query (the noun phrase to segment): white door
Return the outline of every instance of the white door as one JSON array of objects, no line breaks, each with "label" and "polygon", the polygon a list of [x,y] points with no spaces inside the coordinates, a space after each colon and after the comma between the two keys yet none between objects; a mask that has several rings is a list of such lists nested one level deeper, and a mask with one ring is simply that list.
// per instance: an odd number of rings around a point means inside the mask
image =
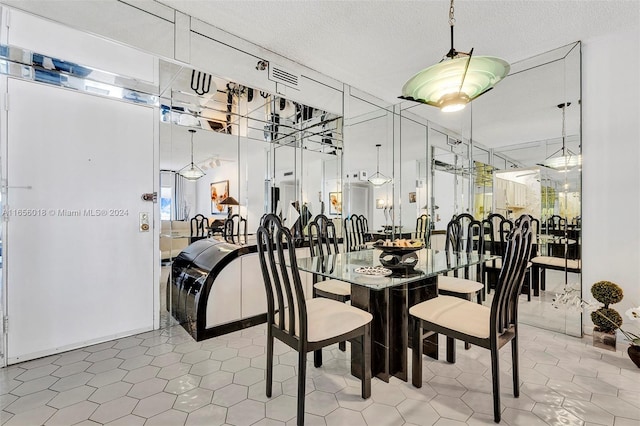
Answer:
[{"label": "white door", "polygon": [[153,328],[154,316],[154,231],[140,232],[140,214],[146,212],[151,228],[154,222],[155,204],[141,200],[141,193],[154,192],[154,144],[155,112],[152,108],[11,78],[8,82],[7,160],[7,177],[8,191],[4,210],[9,216],[4,244],[4,264],[7,269],[8,363],[13,363]]}]

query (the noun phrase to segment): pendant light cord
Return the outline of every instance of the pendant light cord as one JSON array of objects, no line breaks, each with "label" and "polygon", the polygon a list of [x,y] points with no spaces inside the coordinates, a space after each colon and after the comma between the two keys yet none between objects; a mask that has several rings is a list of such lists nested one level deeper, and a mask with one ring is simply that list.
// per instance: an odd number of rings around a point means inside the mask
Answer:
[{"label": "pendant light cord", "polygon": [[192,167],[194,163],[193,160],[193,138],[195,131],[196,130],[190,129],[189,131],[191,134],[191,163]]},{"label": "pendant light cord", "polygon": [[379,174],[379,150],[381,145],[379,144],[376,145],[377,149],[377,172],[375,173]]},{"label": "pendant light cord", "polygon": [[452,58],[452,59],[456,57],[457,53],[454,48],[454,27],[455,23],[454,10],[454,0],[451,0],[450,4],[449,15],[450,34],[451,42],[451,48],[449,52],[448,52],[446,56]]}]

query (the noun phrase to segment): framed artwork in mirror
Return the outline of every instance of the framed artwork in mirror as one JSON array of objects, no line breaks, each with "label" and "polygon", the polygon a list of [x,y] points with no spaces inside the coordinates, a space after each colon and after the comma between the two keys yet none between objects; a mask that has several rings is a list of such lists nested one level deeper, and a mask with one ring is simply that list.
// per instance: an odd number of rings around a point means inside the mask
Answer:
[{"label": "framed artwork in mirror", "polygon": [[416,201],[416,192],[410,192],[409,195],[409,203],[415,203]]},{"label": "framed artwork in mirror", "polygon": [[211,206],[211,213],[215,215],[221,214],[226,215],[228,211],[229,206],[218,204],[223,200],[228,197],[229,193],[229,183],[228,179],[223,181],[215,182],[210,184]]},{"label": "framed artwork in mirror", "polygon": [[342,201],[341,192],[330,192],[329,195],[329,214],[332,215],[337,215],[341,214],[342,206]]}]

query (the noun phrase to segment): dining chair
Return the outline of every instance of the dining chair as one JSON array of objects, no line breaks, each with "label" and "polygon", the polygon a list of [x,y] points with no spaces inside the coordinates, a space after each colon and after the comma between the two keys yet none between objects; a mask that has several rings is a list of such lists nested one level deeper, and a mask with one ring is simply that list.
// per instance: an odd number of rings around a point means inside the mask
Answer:
[{"label": "dining chair", "polygon": [[[491,360],[494,421],[498,423],[501,418],[499,358],[499,351],[506,343],[511,342],[513,390],[514,397],[519,397],[518,317],[518,298],[524,279],[526,266],[532,247],[531,220],[525,216],[512,229],[508,236],[503,268],[500,273],[498,285],[490,307],[450,296],[440,296],[415,305],[409,309],[409,313],[415,319],[412,323],[412,342],[420,342],[425,336],[435,332],[445,335],[447,339],[447,362],[455,363],[455,338],[490,350]],[[412,384],[419,389],[422,385],[422,344],[414,344],[412,350]]]},{"label": "dining chair", "polygon": [[370,236],[368,224],[368,220],[365,216],[361,214],[362,215],[358,215],[358,219],[359,223],[358,223],[361,236],[361,241],[362,245],[364,245],[371,240],[371,236]]},{"label": "dining chair", "polygon": [[[476,265],[475,276],[475,280],[471,278],[471,266],[467,266],[462,269],[464,276],[459,278],[460,271],[456,268],[453,272],[454,276],[442,275],[438,276],[438,289],[439,293],[463,298],[467,300],[472,300],[475,296],[478,303],[482,304],[482,291],[484,288],[483,280],[484,272],[484,265],[481,263]],[[456,253],[460,254],[463,253],[470,254],[474,252],[480,254],[484,254],[484,236],[482,223],[476,220],[469,221],[466,232],[462,232],[462,226],[458,220],[454,219],[447,225],[447,238],[445,244],[445,250],[447,254]]]},{"label": "dining chair", "polygon": [[[515,224],[506,218],[500,221],[498,236],[500,240],[492,245],[496,250],[490,254],[501,256],[485,263],[485,268],[486,279],[485,284],[488,293],[495,288],[501,268],[502,268],[506,244],[506,237]],[[527,295],[527,301],[531,301],[531,291],[534,286],[534,275],[532,271],[533,263],[530,261],[537,256],[538,244],[538,234],[540,227],[540,222],[531,215],[527,214],[522,214],[515,222],[516,225],[525,216],[529,218],[532,231],[532,248],[530,256],[527,263],[524,282],[520,293]]]},{"label": "dining chair", "polygon": [[240,236],[243,236],[246,242],[247,234],[247,223],[246,219],[242,217],[238,214],[233,214],[225,220],[223,228],[223,237],[225,241],[230,243],[235,244],[240,242]]},{"label": "dining chair", "polygon": [[208,234],[208,230],[209,224],[208,220],[205,216],[201,214],[196,214],[190,221],[190,243],[202,239],[207,238]]},{"label": "dining chair", "polygon": [[[459,277],[460,272],[457,268],[453,272],[454,276],[444,275],[439,275],[437,279],[438,287],[438,293],[444,295],[452,296],[471,301],[475,298],[478,304],[482,304],[483,296],[483,291],[485,287],[483,280],[484,276],[484,263],[477,263],[475,271],[475,280],[471,278],[471,266],[467,266],[463,268],[463,277]],[[447,226],[448,233],[445,247],[448,263],[451,256],[460,256],[465,252],[467,256],[474,252],[479,254],[484,254],[484,236],[482,223],[476,220],[469,221],[467,227],[466,236],[463,235],[462,226],[459,221],[454,218]],[[469,349],[471,345],[465,341],[465,349]],[[461,242],[464,237],[466,242]]]},{"label": "dining chair", "polygon": [[344,224],[343,230],[345,250],[349,252],[362,250],[364,247],[364,236],[362,232],[362,226],[360,217],[356,214],[345,217],[343,222]]},{"label": "dining chair", "polygon": [[[315,217],[313,221],[309,223],[309,245],[311,257],[322,256],[326,256],[339,253],[335,226],[332,220],[322,214]],[[343,303],[350,300],[351,292],[351,284],[337,279],[324,279],[318,274],[313,274],[313,297],[323,297],[335,300]],[[346,350],[346,345],[344,341],[339,343],[339,348],[342,352]]]},{"label": "dining chair", "polygon": [[422,240],[426,248],[429,248],[431,229],[431,225],[428,214],[423,214],[417,218],[416,223],[416,239]]},{"label": "dining chair", "polygon": [[565,227],[567,222],[566,218],[559,215],[551,215],[547,220],[546,225],[546,229],[547,233],[551,235],[564,236],[565,231]]},{"label": "dining chair", "polygon": [[325,298],[314,298],[306,301],[297,264],[293,238],[289,230],[283,226],[275,215],[269,214],[264,219],[257,232],[257,240],[259,259],[267,297],[267,363],[266,396],[270,398],[272,394],[274,347],[274,337],[298,352],[297,421],[297,425],[304,425],[304,419],[307,352],[314,352],[314,364],[319,367],[317,360],[321,358],[321,348],[349,339],[355,344],[360,344],[363,356],[361,367],[361,395],[364,400],[371,396],[371,314],[347,304]]}]

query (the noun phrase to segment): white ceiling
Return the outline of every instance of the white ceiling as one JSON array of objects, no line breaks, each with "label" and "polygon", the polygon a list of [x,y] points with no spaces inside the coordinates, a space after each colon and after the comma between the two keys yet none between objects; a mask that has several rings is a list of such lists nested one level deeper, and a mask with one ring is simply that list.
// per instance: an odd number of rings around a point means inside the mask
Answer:
[{"label": "white ceiling", "polygon": [[[395,104],[402,86],[416,72],[440,60],[449,48],[448,1],[230,1],[158,0],[167,5],[318,71]],[[499,56],[513,63],[567,44],[622,30],[638,28],[640,19],[640,2],[636,0],[590,1],[572,1],[510,0],[506,1],[458,0],[455,4],[455,48],[466,53],[473,47],[475,55]]]}]

